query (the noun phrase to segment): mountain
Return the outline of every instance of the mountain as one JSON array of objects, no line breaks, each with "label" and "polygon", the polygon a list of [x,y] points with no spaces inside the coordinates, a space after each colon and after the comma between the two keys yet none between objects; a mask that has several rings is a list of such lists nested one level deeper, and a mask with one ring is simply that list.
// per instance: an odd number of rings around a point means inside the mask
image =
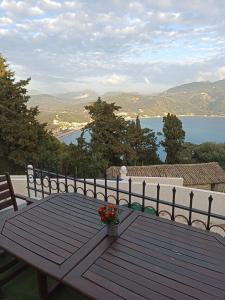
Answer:
[{"label": "mountain", "polygon": [[[114,102],[121,107],[120,114],[126,117],[134,117],[138,114],[142,117],[164,115],[169,112],[178,115],[225,115],[225,80],[221,80],[214,82],[195,82],[174,87],[156,95],[143,95],[139,93],[134,93],[112,92],[103,94],[101,98],[109,103]],[[89,117],[84,108],[84,106],[97,100],[98,94],[90,89],[78,92],[66,93],[54,96],[45,94],[36,95],[32,95],[28,105],[31,106],[39,106],[41,120],[51,123],[57,114],[60,121],[73,122],[81,122],[88,121]]]},{"label": "mountain", "polygon": [[98,97],[99,96],[95,91],[89,90],[83,90],[85,91],[76,92],[72,92],[56,95],[61,99],[68,101],[66,102],[68,103],[74,105],[72,104],[77,104],[84,103],[84,104],[90,101],[95,101]]}]

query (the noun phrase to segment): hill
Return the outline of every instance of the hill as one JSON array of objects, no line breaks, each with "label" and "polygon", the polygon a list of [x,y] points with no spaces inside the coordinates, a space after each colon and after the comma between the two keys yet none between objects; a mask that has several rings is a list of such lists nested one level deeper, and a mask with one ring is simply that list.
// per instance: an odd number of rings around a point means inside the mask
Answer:
[{"label": "hill", "polygon": [[[195,82],[178,86],[156,95],[144,95],[137,93],[132,93],[114,92],[103,94],[102,99],[108,102],[113,102],[122,107],[120,114],[128,118],[133,118],[138,114],[142,117],[161,115],[165,115],[169,112],[178,115],[225,115],[225,80],[222,80],[214,82]],[[38,105],[41,113],[39,118],[43,121],[47,121],[50,125],[57,115],[58,120],[65,122],[84,122],[88,121],[88,115],[84,108],[84,106],[97,100],[98,95],[96,92],[89,90],[85,90],[80,92],[67,93],[58,95],[49,95],[43,94],[30,96],[29,106],[33,106]]]}]

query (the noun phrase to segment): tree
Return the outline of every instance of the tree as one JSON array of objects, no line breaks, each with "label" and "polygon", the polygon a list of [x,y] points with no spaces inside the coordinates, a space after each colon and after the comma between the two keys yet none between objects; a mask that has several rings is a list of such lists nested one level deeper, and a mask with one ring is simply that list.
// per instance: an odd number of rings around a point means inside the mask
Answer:
[{"label": "tree", "polygon": [[127,133],[127,143],[129,146],[127,154],[127,164],[130,165],[137,165],[156,164],[160,162],[157,152],[158,147],[157,143],[157,139],[154,132],[150,129],[146,128],[142,129],[139,117],[137,115],[136,122],[132,121],[128,124]]},{"label": "tree", "polygon": [[194,149],[193,150],[193,161],[198,163],[207,162],[218,162],[225,170],[225,143],[218,144],[216,143],[210,142],[206,142],[199,145],[195,145]]},{"label": "tree", "polygon": [[167,116],[163,117],[163,129],[164,139],[161,143],[161,144],[164,148],[166,153],[166,163],[172,164],[173,163],[179,163],[179,155],[182,149],[183,144],[185,139],[185,132],[182,128],[182,123],[180,119],[175,115],[168,113]]},{"label": "tree", "polygon": [[89,113],[92,121],[85,126],[84,131],[88,131],[91,137],[90,142],[90,150],[93,155],[98,157],[98,159],[102,159],[102,161],[107,162],[107,165],[116,165],[121,164],[126,147],[125,142],[127,123],[121,116],[117,116],[116,112],[121,108],[113,103],[108,104],[107,102],[101,100],[100,96],[97,101],[93,103],[93,105],[86,106],[85,108]]},{"label": "tree", "polygon": [[[56,151],[58,144],[56,139],[52,135],[47,132],[45,124],[39,124],[36,118],[39,112],[37,107],[27,108],[27,103],[29,99],[27,92],[26,87],[30,80],[31,79],[21,80],[16,82],[14,72],[11,71],[5,59],[0,54],[0,159],[1,163],[0,168],[0,173],[7,171],[13,173],[20,172],[24,172],[25,165],[31,162],[43,162],[42,159],[46,162],[46,155],[45,151],[49,148]],[[53,163],[53,155],[47,156],[50,157],[49,162]],[[54,160],[58,160],[57,156]]]}]

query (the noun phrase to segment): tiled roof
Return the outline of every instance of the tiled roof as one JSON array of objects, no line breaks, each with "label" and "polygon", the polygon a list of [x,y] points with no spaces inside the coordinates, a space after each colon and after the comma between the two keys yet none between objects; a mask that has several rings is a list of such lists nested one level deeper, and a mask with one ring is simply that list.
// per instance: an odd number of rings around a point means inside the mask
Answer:
[{"label": "tiled roof", "polygon": [[[128,166],[127,169],[128,171],[127,176],[153,177],[178,177],[184,179],[184,185],[197,185],[217,183],[225,183],[225,172],[221,166],[216,162],[212,162],[210,163],[188,164],[164,164],[160,165],[138,166]],[[115,167],[111,166],[107,171],[108,176],[115,177],[120,174],[120,167]]]}]

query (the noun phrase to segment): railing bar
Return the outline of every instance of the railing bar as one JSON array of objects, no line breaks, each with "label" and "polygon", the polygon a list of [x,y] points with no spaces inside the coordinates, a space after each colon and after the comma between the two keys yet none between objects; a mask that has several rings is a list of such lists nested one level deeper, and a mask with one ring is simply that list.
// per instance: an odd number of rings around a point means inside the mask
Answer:
[{"label": "railing bar", "polygon": [[[192,212],[208,216],[208,212],[194,208],[193,207]],[[225,220],[225,216],[223,216],[213,213],[212,212],[210,216],[214,218]],[[178,208],[188,211],[189,211],[189,207],[179,204],[175,204],[175,207]],[[165,200],[160,200],[159,203],[162,204],[169,206],[173,206],[173,204],[172,203]],[[150,196],[145,196],[145,200],[151,201],[157,203],[157,199],[149,197]],[[141,194],[133,193],[132,194],[133,197],[141,198],[143,197]],[[119,193],[122,193],[126,195],[129,195],[129,191],[123,190],[119,190]],[[117,192],[117,188],[107,186],[110,191],[114,191]],[[99,187],[104,189],[105,185],[100,184],[96,184],[96,187]],[[93,185],[94,185],[94,182],[86,180],[86,184]],[[78,182],[84,183],[84,180],[81,179],[77,179]],[[73,177],[69,176],[68,175],[68,179],[73,179]],[[56,175],[55,173],[51,172],[49,174]],[[38,170],[37,168],[36,170]]]}]

